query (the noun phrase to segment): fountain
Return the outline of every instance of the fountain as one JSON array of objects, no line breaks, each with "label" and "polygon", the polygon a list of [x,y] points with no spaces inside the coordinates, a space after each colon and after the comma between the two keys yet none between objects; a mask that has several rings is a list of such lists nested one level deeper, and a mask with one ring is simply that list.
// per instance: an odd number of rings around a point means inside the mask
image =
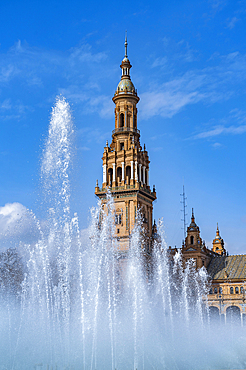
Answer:
[{"label": "fountain", "polygon": [[140,213],[131,237],[129,254],[123,272],[115,234],[114,215],[114,202],[109,192],[107,196],[107,203],[104,210],[99,204],[91,210],[91,220],[87,238],[80,233],[78,216],[70,214],[70,191],[69,174],[72,156],[74,130],[69,105],[64,98],[59,97],[53,109],[48,136],[43,153],[41,175],[44,194],[44,203],[47,210],[47,220],[41,225],[36,217],[32,214],[33,219],[39,232],[39,237],[36,243],[21,245],[23,262],[19,279],[10,280],[1,285],[0,348],[0,369],[10,370],[47,369],[101,370],[172,369],[243,369],[246,365],[246,342],[245,329],[235,325],[226,326],[210,319],[206,301],[209,285],[208,277],[204,267],[197,272],[193,260],[188,261],[183,269],[180,251],[171,260],[165,241],[162,222],[159,222],[159,238],[154,246],[152,260],[152,271],[147,275],[143,249],[141,247],[141,217]]}]

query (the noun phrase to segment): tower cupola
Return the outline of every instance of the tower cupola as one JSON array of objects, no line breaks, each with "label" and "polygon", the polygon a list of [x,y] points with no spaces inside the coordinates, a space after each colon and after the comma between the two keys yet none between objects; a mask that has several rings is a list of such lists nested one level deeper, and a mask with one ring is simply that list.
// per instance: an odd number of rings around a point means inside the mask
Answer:
[{"label": "tower cupola", "polygon": [[[127,39],[127,35],[125,38],[125,55],[121,63],[120,67],[122,71],[121,78],[116,90],[115,93],[113,100],[115,102],[114,98],[118,95],[121,94],[131,94],[137,96],[136,90],[133,83],[132,83],[130,75],[130,70],[132,66],[128,58],[127,51],[127,45],[128,47]],[[137,103],[140,99],[137,97]]]}]

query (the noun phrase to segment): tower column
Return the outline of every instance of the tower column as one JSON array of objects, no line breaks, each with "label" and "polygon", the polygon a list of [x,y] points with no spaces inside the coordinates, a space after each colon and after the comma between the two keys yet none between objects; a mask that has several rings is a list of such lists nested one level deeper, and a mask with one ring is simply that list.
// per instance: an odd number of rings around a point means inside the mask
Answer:
[{"label": "tower column", "polygon": [[143,181],[142,179],[143,183],[144,185],[145,183],[145,171],[146,167],[144,165],[143,168]]},{"label": "tower column", "polygon": [[122,164],[122,181],[125,181],[125,172],[124,167],[125,163],[124,162],[120,163]]},{"label": "tower column", "polygon": [[125,110],[125,127],[127,127],[127,110]]},{"label": "tower column", "polygon": [[103,168],[103,182],[104,184],[107,183],[107,165],[106,164],[102,166]]},{"label": "tower column", "polygon": [[133,165],[133,161],[131,161],[131,179],[129,180],[133,180],[134,178],[134,172]]},{"label": "tower column", "polygon": [[147,180],[146,178],[147,182],[147,186],[149,186],[149,170],[147,168]]},{"label": "tower column", "polygon": [[119,128],[119,112],[117,112],[117,128]]},{"label": "tower column", "polygon": [[135,161],[135,181],[138,182],[138,175],[137,171],[138,167],[138,163],[139,162]]},{"label": "tower column", "polygon": [[115,163],[111,164],[113,165],[113,183],[115,183]]}]

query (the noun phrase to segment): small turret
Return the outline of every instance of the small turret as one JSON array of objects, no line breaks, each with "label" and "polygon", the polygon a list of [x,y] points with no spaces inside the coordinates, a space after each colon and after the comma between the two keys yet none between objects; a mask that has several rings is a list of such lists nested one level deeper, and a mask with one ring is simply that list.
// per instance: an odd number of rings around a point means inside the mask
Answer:
[{"label": "small turret", "polygon": [[213,249],[212,247],[213,252],[214,252],[220,255],[226,255],[226,251],[224,247],[224,242],[220,235],[218,226],[218,222],[217,224],[216,236],[215,239],[213,241]]},{"label": "small turret", "polygon": [[188,247],[188,246],[193,247],[197,247],[201,248],[202,246],[202,240],[200,237],[200,232],[199,228],[196,223],[195,220],[194,211],[192,207],[192,211],[191,222],[190,224],[187,228],[187,235],[185,241],[185,246]]}]

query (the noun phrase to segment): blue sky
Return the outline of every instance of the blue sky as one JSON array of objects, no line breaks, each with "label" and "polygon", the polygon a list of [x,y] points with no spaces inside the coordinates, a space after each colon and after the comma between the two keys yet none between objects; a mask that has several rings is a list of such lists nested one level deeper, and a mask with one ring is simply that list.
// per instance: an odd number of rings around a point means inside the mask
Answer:
[{"label": "blue sky", "polygon": [[124,33],[128,31],[128,54],[132,65],[131,76],[140,98],[138,106],[138,127],[141,132],[141,144],[145,143],[151,160],[150,183],[156,185],[158,199],[154,206],[154,218],[163,217],[166,228],[167,244],[180,246],[183,234],[182,229],[180,195],[184,183],[187,197],[188,221],[194,206],[196,219],[201,231],[201,236],[210,248],[218,223],[227,248],[230,254],[246,253],[246,200],[245,193],[246,171],[246,104],[246,48],[245,39],[246,1],[217,0],[197,1],[133,1],[128,3],[93,1],[21,1],[2,0],[0,4],[0,164],[0,227],[4,230],[7,220],[16,219],[11,213],[26,207],[42,217],[38,201],[41,154],[47,132],[52,107],[58,94],[63,94],[71,105],[76,131],[77,154],[74,163],[72,183],[72,210],[78,212],[83,227],[87,226],[90,207],[96,204],[94,193],[96,179],[102,180],[102,153],[106,140],[110,141],[114,123],[114,104],[111,100],[120,78],[120,63],[124,55]]}]

